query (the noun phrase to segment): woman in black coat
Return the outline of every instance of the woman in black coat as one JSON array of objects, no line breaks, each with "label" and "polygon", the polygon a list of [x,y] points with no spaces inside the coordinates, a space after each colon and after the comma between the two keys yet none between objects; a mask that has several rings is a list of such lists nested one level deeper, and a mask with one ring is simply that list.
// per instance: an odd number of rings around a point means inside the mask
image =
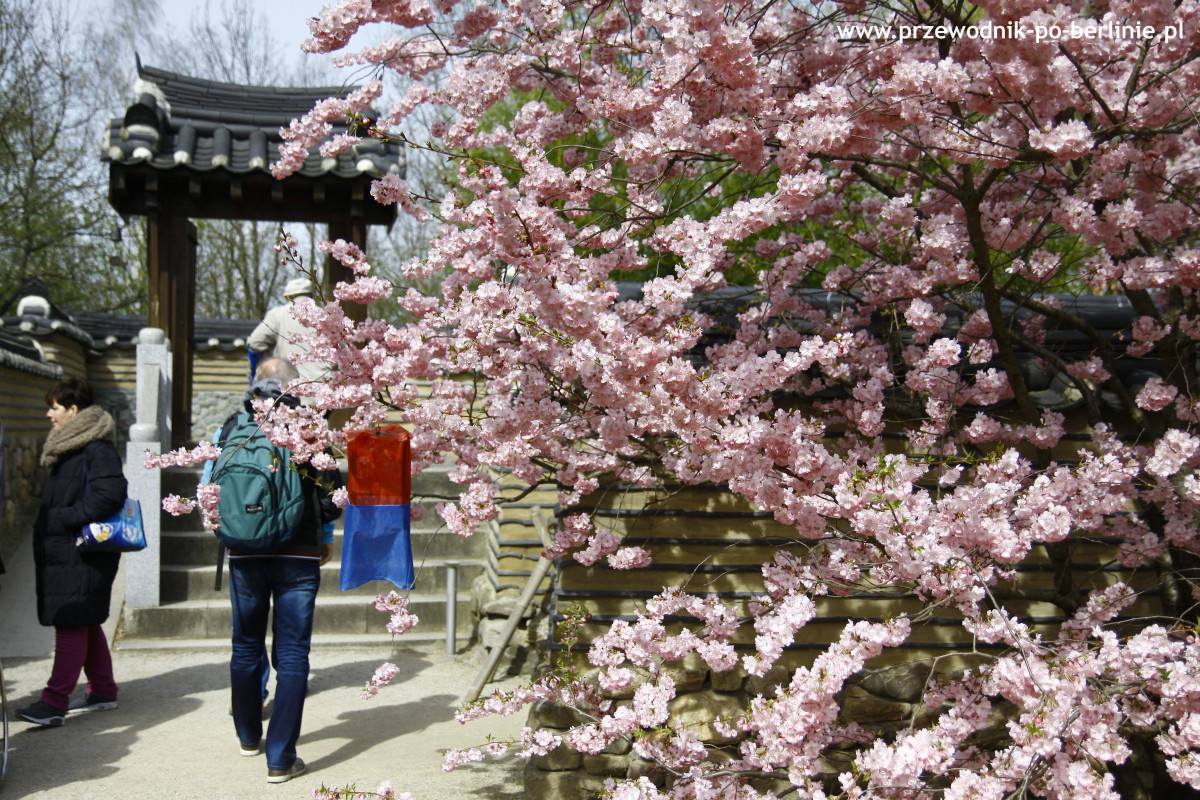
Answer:
[{"label": "woman in black coat", "polygon": [[[40,463],[51,471],[42,496],[33,536],[39,623],[55,627],[56,639],[53,670],[39,701],[17,711],[24,720],[47,726],[62,726],[66,713],[117,708],[117,690],[108,643],[101,625],[108,617],[112,584],[119,565],[119,553],[79,551],[74,541],[84,525],[110,517],[122,508],[128,490],[119,457],[111,441],[114,422],[108,413],[93,404],[93,392],[85,380],[71,377],[52,388],[45,396],[52,428],[43,450]],[[69,699],[83,670],[89,680],[85,696],[73,703]]]}]

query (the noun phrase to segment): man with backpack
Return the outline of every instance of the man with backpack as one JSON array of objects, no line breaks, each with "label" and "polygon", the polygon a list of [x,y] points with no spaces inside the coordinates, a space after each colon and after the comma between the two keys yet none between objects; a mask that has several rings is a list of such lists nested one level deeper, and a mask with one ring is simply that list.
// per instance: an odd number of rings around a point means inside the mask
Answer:
[{"label": "man with backpack", "polygon": [[[295,754],[306,696],[313,617],[321,567],[333,556],[332,533],[323,533],[323,526],[340,515],[331,494],[343,484],[337,470],[320,470],[292,463],[288,449],[271,444],[255,422],[252,400],[259,399],[294,406],[300,402],[285,390],[298,376],[295,367],[285,360],[274,358],[261,362],[245,401],[245,410],[233,415],[224,425],[218,439],[223,451],[212,469],[211,482],[221,487],[218,537],[229,550],[229,579],[232,608],[232,653],[230,665],[233,721],[243,757],[266,752],[269,783],[282,783],[305,772],[305,763]],[[275,702],[264,740],[262,715],[262,664],[268,617],[273,606],[272,661],[276,672]]]}]

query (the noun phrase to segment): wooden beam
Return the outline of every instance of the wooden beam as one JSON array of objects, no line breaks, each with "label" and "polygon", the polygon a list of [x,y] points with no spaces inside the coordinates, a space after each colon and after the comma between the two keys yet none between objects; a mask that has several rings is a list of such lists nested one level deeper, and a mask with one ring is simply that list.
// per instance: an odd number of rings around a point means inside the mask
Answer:
[{"label": "wooden beam", "polygon": [[[167,172],[146,165],[114,165],[110,167],[110,202],[117,212],[132,216],[156,214],[159,201],[169,203],[190,219],[232,219],[256,221],[329,223],[331,219],[345,216],[360,217],[368,224],[390,226],[397,217],[396,207],[375,203],[369,196],[370,176],[362,175],[352,179],[333,176],[292,176],[281,181],[268,174],[259,172],[232,175],[224,171],[198,172],[182,164]],[[195,190],[194,180],[199,180],[199,194]]]},{"label": "wooden beam", "polygon": [[197,227],[184,217],[181,227],[179,262],[185,270],[175,282],[175,297],[172,309],[176,319],[175,326],[177,333],[173,350],[174,387],[175,391],[172,401],[174,446],[193,445],[196,441],[191,430],[193,390],[196,291],[198,235]]},{"label": "wooden beam", "polygon": [[172,346],[172,397],[171,410],[173,447],[191,444],[192,382],[192,358],[194,331],[195,275],[197,234],[194,224],[167,205],[149,218],[148,233],[148,270],[149,288],[147,308],[149,325],[164,330]]},{"label": "wooden beam", "polygon": [[[365,254],[367,250],[367,222],[360,217],[347,216],[335,221],[331,221],[328,226],[328,239],[333,240],[341,239],[356,244]],[[331,256],[326,259],[326,293],[338,281],[348,282],[353,280],[353,272]],[[347,316],[356,321],[363,321],[367,315],[367,306],[361,304],[346,302],[341,305]]]}]

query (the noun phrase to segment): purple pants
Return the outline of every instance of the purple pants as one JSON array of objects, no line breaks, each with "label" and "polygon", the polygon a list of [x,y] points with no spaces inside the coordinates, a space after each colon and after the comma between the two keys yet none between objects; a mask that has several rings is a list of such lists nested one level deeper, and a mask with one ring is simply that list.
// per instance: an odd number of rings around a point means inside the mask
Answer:
[{"label": "purple pants", "polygon": [[113,675],[112,662],[107,640],[101,625],[81,627],[56,627],[54,660],[51,674],[40,700],[55,708],[66,709],[82,670],[88,679],[87,691],[99,697],[115,700],[118,690]]}]

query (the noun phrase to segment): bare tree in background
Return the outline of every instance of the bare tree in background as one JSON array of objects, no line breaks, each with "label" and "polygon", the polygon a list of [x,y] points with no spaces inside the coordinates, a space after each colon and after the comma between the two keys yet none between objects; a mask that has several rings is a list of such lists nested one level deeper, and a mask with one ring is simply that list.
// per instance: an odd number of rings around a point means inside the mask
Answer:
[{"label": "bare tree in background", "polygon": [[[108,76],[107,85],[109,100],[115,100],[111,107],[117,108],[129,93],[136,75],[136,58],[141,50],[150,46],[163,15],[159,0],[110,0],[109,12],[102,25],[95,25],[93,35],[100,37],[102,46],[91,49],[92,57],[96,62],[97,74]],[[113,53],[120,53],[117,63],[113,63]]]},{"label": "bare tree in background", "polygon": [[0,0],[0,313],[8,311],[20,288],[32,279],[41,280],[56,304],[119,311],[140,306],[144,295],[144,275],[136,260],[131,262],[112,236],[118,217],[107,204],[105,175],[99,164],[95,121],[104,108],[102,79],[77,44],[82,32],[74,10],[64,3],[29,0]]},{"label": "bare tree in background", "polygon": [[[440,221],[435,218],[422,222],[407,214],[400,214],[391,229],[372,228],[369,232],[370,261],[374,272],[390,280],[399,290],[389,297],[376,302],[372,307],[372,315],[396,321],[405,321],[410,317],[397,301],[409,285],[423,293],[436,293],[444,276],[436,274],[423,279],[411,280],[405,277],[401,268],[407,262],[425,255],[440,226]],[[457,180],[457,166],[434,148],[410,145],[405,147],[406,181],[414,195],[439,199],[445,194],[446,188]],[[406,118],[401,129],[390,131],[392,135],[411,143],[430,143],[430,131],[435,122],[451,121],[451,114],[445,109],[429,105],[421,105]],[[393,99],[403,97],[412,85],[411,78],[391,71],[383,71],[384,93],[378,105],[386,109]]]}]

